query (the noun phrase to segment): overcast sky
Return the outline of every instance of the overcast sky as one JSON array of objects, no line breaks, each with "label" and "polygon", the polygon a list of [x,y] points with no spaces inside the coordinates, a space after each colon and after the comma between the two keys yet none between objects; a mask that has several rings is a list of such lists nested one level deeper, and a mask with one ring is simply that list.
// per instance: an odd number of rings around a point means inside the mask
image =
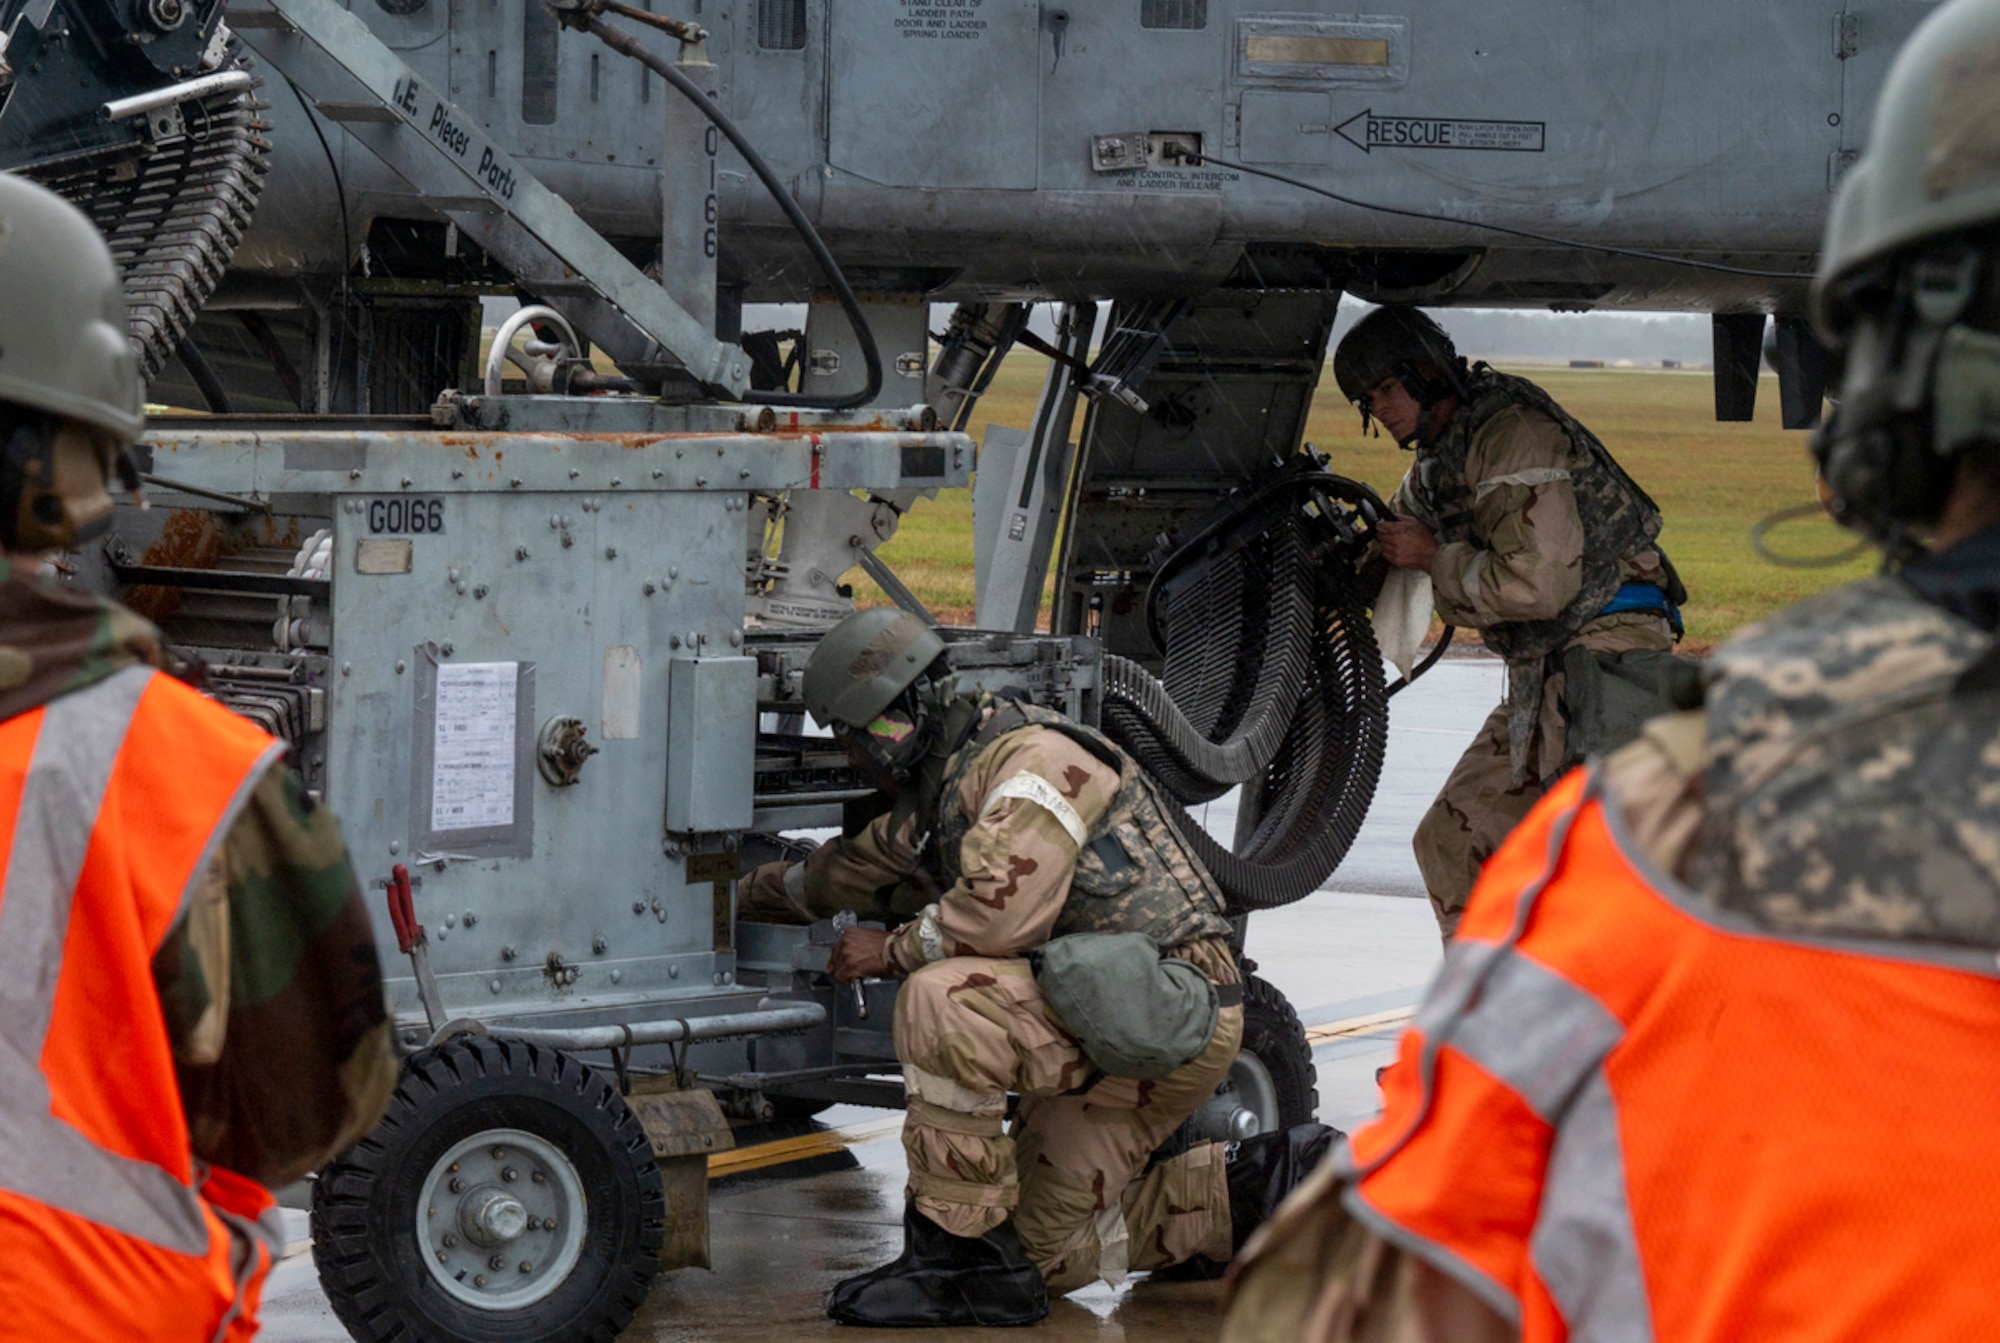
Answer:
[{"label": "overcast sky", "polygon": [[[1711,354],[1710,320],[1703,314],[1562,314],[1534,311],[1441,308],[1431,310],[1453,336],[1462,353],[1475,358],[1547,360],[1592,359],[1654,363],[1669,360],[1691,365],[1709,362]],[[746,330],[797,328],[804,321],[805,305],[746,305]],[[1336,340],[1370,307],[1351,299],[1343,303],[1335,324]],[[1053,304],[1038,305],[1030,326],[1045,336],[1053,336]],[[492,326],[517,306],[511,299],[486,299],[486,322]],[[931,329],[941,332],[950,316],[950,305],[934,305]]]}]

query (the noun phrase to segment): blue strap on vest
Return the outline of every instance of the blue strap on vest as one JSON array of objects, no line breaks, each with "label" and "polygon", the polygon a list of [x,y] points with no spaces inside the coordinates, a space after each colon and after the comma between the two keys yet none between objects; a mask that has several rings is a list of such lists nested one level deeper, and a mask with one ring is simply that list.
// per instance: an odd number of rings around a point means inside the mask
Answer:
[{"label": "blue strap on vest", "polygon": [[1679,610],[1669,602],[1663,588],[1656,583],[1630,582],[1622,585],[1598,613],[1598,617],[1630,612],[1656,613],[1665,617],[1677,637],[1685,631]]}]

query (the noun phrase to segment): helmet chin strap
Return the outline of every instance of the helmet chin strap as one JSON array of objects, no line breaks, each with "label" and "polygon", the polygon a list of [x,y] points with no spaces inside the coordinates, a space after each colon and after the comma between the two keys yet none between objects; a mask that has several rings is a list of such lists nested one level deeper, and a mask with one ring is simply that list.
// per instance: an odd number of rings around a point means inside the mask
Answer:
[{"label": "helmet chin strap", "polygon": [[1958,324],[1978,288],[1981,256],[1966,249],[1920,257],[1908,266],[1891,303],[1856,318],[1848,343],[1843,398],[1812,440],[1812,452],[1833,495],[1837,519],[1869,536],[1886,550],[1892,567],[1916,553],[1909,530],[1935,521],[1956,470],[1955,455],[1972,442],[2000,437],[2000,416],[1986,409],[1992,387],[2000,383],[2000,338]]},{"label": "helmet chin strap", "polygon": [[1432,434],[1437,407],[1458,395],[1462,389],[1449,374],[1442,377],[1427,376],[1414,363],[1406,362],[1397,366],[1393,372],[1413,400],[1417,403],[1419,411],[1416,426],[1408,436],[1398,439],[1399,446],[1412,452]]},{"label": "helmet chin strap", "polygon": [[44,548],[32,544],[41,538],[32,534],[41,526],[37,519],[23,514],[33,504],[25,497],[32,488],[39,496],[47,491],[53,474],[53,426],[44,416],[28,415],[13,425],[0,446],[0,543],[7,551],[24,551]]},{"label": "helmet chin strap", "polygon": [[940,688],[922,680],[905,691],[870,724],[852,730],[850,739],[857,743],[878,786],[891,793],[899,792],[929,753],[937,738],[943,715]]}]

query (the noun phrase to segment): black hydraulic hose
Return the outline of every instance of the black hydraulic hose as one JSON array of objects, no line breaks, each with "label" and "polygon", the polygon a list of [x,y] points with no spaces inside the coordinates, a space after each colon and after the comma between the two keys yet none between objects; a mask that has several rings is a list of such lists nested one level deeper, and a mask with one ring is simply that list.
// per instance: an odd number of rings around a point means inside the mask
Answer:
[{"label": "black hydraulic hose", "polygon": [[1445,625],[1432,650],[1412,668],[1409,674],[1385,689],[1385,699],[1395,695],[1412,684],[1434,666],[1442,657],[1450,646],[1457,631],[1457,627]]},{"label": "black hydraulic hose", "polygon": [[843,395],[822,397],[784,392],[745,392],[742,402],[807,409],[848,410],[870,403],[881,393],[884,372],[875,338],[854,294],[838,264],[815,229],[764,159],[715,103],[669,61],[646,48],[632,34],[593,15],[584,27],[613,50],[639,61],[691,101],[712,122],[758,176],[799,235],[830,284],[861,346],[866,369],[866,384],[861,390]]}]

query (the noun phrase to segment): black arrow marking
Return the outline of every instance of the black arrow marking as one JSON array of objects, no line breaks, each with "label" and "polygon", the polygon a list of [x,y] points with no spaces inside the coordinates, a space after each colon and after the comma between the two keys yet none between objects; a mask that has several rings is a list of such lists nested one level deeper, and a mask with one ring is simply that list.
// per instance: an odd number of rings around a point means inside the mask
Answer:
[{"label": "black arrow marking", "polygon": [[[1544,122],[1410,116],[1376,116],[1370,107],[1333,127],[1334,133],[1367,154],[1377,146],[1396,149],[1450,149],[1485,152],[1544,152],[1546,127]],[[1359,136],[1351,131],[1359,122]]]}]

